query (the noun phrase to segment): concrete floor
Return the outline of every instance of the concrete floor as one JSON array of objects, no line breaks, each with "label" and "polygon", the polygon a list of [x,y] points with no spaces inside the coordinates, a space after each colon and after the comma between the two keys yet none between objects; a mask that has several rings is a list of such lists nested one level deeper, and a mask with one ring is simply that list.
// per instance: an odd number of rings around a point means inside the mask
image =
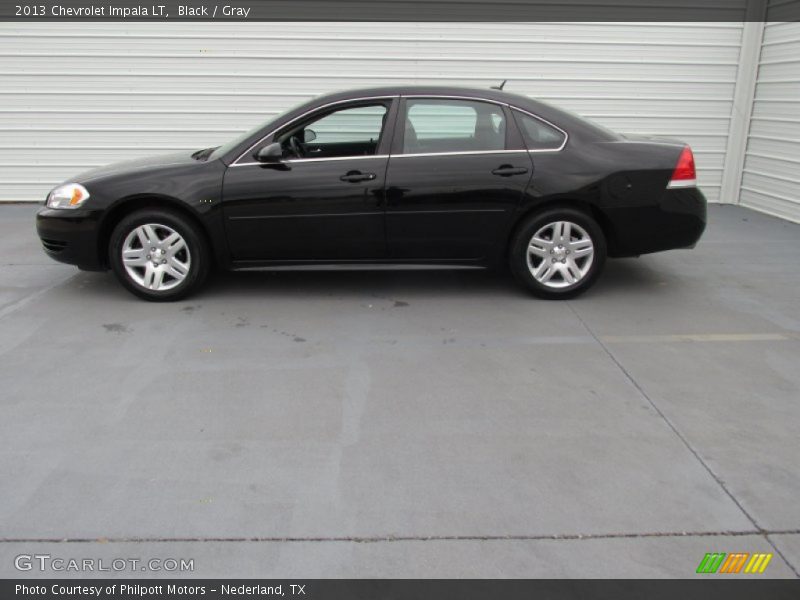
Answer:
[{"label": "concrete floor", "polygon": [[109,274],[82,273],[46,258],[34,236],[32,206],[0,206],[0,444],[0,577],[21,576],[12,565],[15,555],[44,553],[63,558],[194,558],[194,577],[689,577],[706,552],[774,552],[765,576],[797,577],[800,561],[800,226],[733,206],[712,207],[709,229],[697,249],[611,262],[596,288],[573,302],[546,302],[527,297],[504,275],[478,271],[236,273],[219,275],[202,294],[178,304],[149,304],[127,294]]}]

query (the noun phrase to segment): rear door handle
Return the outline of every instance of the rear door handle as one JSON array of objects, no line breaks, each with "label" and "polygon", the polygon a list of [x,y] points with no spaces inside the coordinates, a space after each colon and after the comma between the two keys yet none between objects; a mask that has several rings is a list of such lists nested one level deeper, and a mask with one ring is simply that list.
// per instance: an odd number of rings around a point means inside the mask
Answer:
[{"label": "rear door handle", "polygon": [[364,181],[373,180],[377,177],[375,173],[363,173],[359,171],[349,171],[349,172],[341,176],[339,180],[346,182],[357,182]]},{"label": "rear door handle", "polygon": [[511,165],[503,165],[493,170],[492,174],[499,176],[507,177],[515,175],[519,175],[527,173],[529,169],[522,167],[514,167]]}]

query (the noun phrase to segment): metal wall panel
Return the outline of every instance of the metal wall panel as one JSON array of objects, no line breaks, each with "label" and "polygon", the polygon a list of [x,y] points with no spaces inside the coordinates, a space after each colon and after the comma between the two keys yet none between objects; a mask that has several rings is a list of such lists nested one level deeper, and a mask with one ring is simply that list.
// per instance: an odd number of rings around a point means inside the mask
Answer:
[{"label": "metal wall panel", "polygon": [[286,23],[56,23],[0,23],[0,181],[4,183],[0,200],[41,200],[54,184],[88,167],[149,154],[216,145],[310,96],[338,89],[397,83],[439,83],[485,87],[509,78],[507,89],[549,101],[573,110],[618,131],[672,136],[690,143],[696,152],[701,187],[711,201],[718,201],[743,26],[739,23]]},{"label": "metal wall panel", "polygon": [[[768,22],[765,27],[741,186],[741,204],[800,223],[800,22]],[[774,11],[784,6],[775,2]],[[768,18],[774,13],[770,9]]]}]

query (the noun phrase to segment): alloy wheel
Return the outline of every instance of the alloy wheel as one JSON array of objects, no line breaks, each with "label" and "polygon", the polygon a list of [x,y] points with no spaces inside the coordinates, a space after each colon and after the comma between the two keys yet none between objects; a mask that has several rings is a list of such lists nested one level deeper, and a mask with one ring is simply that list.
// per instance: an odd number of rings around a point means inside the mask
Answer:
[{"label": "alloy wheel", "polygon": [[128,233],[122,245],[121,254],[122,263],[129,277],[142,288],[155,291],[165,291],[173,289],[182,283],[190,272],[191,264],[191,255],[185,239],[174,229],[166,225],[155,223],[148,223],[136,227]]},{"label": "alloy wheel", "polygon": [[530,239],[527,249],[527,265],[534,279],[546,287],[556,289],[569,287],[578,283],[586,277],[594,259],[594,242],[586,230],[574,222],[566,221],[555,221],[542,226]]}]

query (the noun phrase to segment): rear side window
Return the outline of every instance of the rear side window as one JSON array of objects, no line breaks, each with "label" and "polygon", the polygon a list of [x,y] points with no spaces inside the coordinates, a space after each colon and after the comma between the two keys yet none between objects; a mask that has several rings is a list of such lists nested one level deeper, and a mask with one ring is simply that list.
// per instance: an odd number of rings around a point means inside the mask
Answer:
[{"label": "rear side window", "polygon": [[566,140],[566,134],[560,130],[531,115],[514,110],[514,117],[518,124],[522,132],[525,143],[529,150],[537,150],[541,151],[548,150],[560,150],[563,146]]},{"label": "rear side window", "polygon": [[453,99],[408,99],[404,131],[403,153],[439,153],[501,150],[505,148],[506,128],[505,115],[501,106],[485,102]]}]

